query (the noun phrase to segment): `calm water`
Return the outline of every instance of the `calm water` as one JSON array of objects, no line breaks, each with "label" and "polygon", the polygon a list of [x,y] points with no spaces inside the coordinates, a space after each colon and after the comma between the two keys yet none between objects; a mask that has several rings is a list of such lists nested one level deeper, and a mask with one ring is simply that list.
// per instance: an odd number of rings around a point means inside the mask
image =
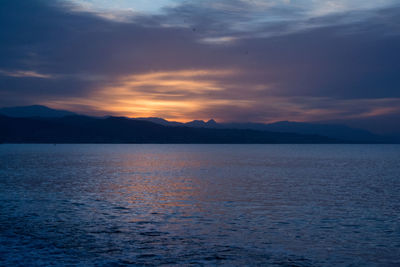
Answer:
[{"label": "calm water", "polygon": [[56,145],[0,145],[0,265],[122,265],[212,265],[329,266],[400,266],[400,146],[396,145]]}]

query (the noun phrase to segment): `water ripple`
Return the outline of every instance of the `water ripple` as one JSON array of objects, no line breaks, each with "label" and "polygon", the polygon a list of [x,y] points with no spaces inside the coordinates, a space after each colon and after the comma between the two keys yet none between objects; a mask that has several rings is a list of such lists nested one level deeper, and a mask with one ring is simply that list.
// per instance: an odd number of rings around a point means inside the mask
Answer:
[{"label": "water ripple", "polygon": [[108,145],[0,145],[0,266],[127,266],[189,265],[200,266],[215,265],[240,266],[400,266],[400,146],[373,145]]}]

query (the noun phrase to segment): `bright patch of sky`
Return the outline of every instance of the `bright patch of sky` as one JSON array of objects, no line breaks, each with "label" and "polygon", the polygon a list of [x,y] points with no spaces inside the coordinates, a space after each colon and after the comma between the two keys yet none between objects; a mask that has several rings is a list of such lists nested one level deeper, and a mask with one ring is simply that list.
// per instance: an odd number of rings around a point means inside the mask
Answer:
[{"label": "bright patch of sky", "polygon": [[316,0],[306,1],[311,3],[312,9],[310,10],[310,14],[316,16],[321,16],[336,13],[363,10],[383,8],[399,2],[396,0],[338,0],[330,0],[324,1]]},{"label": "bright patch of sky", "polygon": [[[107,19],[119,21],[128,21],[136,14],[148,15],[161,14],[165,15],[160,25],[164,27],[191,27],[196,28],[198,21],[206,20],[201,24],[202,29],[203,41],[207,43],[230,43],[242,38],[249,32],[253,38],[256,32],[262,33],[261,37],[265,37],[278,34],[283,34],[311,28],[324,26],[324,22],[309,20],[313,18],[317,18],[337,14],[344,14],[354,12],[359,12],[341,20],[325,22],[329,24],[337,24],[361,21],[365,19],[368,15],[366,11],[390,7],[392,5],[399,4],[399,0],[191,0],[65,0],[77,4],[78,9],[93,12]],[[270,25],[287,24],[286,30],[281,28],[277,31],[265,29]],[[225,25],[222,29],[219,25]],[[237,36],[238,33],[243,36]]]},{"label": "bright patch of sky", "polygon": [[164,7],[170,7],[175,5],[177,1],[175,0],[69,0],[80,5],[86,9],[90,9],[96,11],[119,11],[117,12],[124,11],[131,11],[141,13],[149,13],[153,14],[156,13],[160,13]]},{"label": "bright patch of sky", "polygon": [[341,12],[379,8],[385,7],[398,2],[398,0],[313,0],[236,0],[231,1],[223,0],[216,0],[212,1],[206,0],[198,0],[194,1],[182,0],[68,0],[86,7],[85,8],[106,10],[111,11],[131,11],[143,13],[157,13],[162,12],[163,8],[176,6],[180,4],[188,4],[202,6],[207,5],[213,9],[221,9],[230,10],[240,8],[241,4],[251,8],[266,10],[272,7],[283,7],[306,10],[309,15],[318,16]]}]

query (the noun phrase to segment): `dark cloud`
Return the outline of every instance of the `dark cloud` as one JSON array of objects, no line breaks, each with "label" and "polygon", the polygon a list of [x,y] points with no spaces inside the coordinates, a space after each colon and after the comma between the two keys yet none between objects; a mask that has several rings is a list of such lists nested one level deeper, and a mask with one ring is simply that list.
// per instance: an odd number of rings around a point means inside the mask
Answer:
[{"label": "dark cloud", "polygon": [[[203,110],[190,113],[186,116],[206,116],[229,120],[269,121],[275,118],[299,119],[337,119],[337,116],[356,117],[378,108],[377,104],[365,103],[365,98],[380,104],[380,99],[390,99],[383,105],[396,105],[400,96],[400,6],[395,6],[386,9],[352,12],[312,18],[301,16],[304,10],[285,7],[272,7],[264,15],[245,2],[217,1],[217,7],[200,3],[187,2],[173,8],[165,9],[162,15],[138,15],[123,21],[110,20],[90,11],[79,11],[76,6],[60,1],[28,0],[21,1],[3,0],[0,15],[0,105],[11,105],[59,102],[66,99],[89,98],[101,89],[114,87],[123,77],[152,72],[169,72],[185,70],[234,70],[235,74],[209,77],[197,77],[196,80],[211,81],[221,90],[198,94],[190,90],[185,94],[172,88],[163,92],[178,102],[188,98],[205,102]],[[148,85],[139,88],[142,94],[155,94],[158,89]],[[225,104],[207,105],[207,97],[217,103],[226,100]],[[235,105],[235,101],[248,101],[247,105]],[[363,107],[352,106],[347,101],[353,101]]]}]

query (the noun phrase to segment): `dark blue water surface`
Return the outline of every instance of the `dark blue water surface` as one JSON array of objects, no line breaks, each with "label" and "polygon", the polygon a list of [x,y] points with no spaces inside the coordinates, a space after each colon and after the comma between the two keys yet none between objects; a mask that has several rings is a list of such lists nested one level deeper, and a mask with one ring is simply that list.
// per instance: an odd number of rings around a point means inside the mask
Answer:
[{"label": "dark blue water surface", "polygon": [[0,150],[0,266],[71,265],[179,265],[218,265],[241,266],[245,265],[282,266],[400,266],[400,145],[55,145],[3,145]]}]

